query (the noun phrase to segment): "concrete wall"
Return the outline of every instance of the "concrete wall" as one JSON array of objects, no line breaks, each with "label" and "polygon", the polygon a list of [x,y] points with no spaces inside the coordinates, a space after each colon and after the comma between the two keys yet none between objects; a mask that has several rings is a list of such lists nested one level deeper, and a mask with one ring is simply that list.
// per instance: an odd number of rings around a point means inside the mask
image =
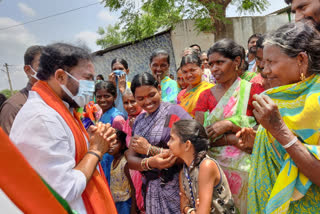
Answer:
[{"label": "concrete wall", "polygon": [[[215,42],[215,36],[211,33],[199,32],[195,29],[194,20],[184,20],[175,26],[175,28],[169,32],[160,34],[148,39],[121,47],[112,49],[108,51],[103,52],[103,55],[96,55],[94,58],[94,62],[97,74],[103,74],[107,79],[107,75],[111,72],[111,61],[116,57],[125,58],[128,62],[130,70],[129,80],[131,80],[134,75],[141,72],[150,71],[149,66],[149,57],[154,49],[159,48],[163,48],[169,51],[171,60],[170,72],[175,74],[176,68],[180,66],[181,59],[184,48],[188,47],[192,44],[197,44],[201,46],[202,50],[207,51],[211,45]],[[225,38],[230,38],[234,40],[239,44],[247,48],[247,39],[254,33],[265,33],[276,29],[284,24],[289,22],[287,13],[285,13],[280,15],[273,15],[262,17],[239,17],[229,18],[230,23],[226,27]]]},{"label": "concrete wall", "polygon": [[214,35],[211,33],[198,32],[193,28],[195,28],[194,24],[194,20],[184,20],[176,25],[174,29],[171,32],[171,39],[175,56],[175,61],[178,68],[180,65],[183,50],[193,44],[198,44],[203,50],[207,50],[214,42]]},{"label": "concrete wall", "polygon": [[[247,41],[250,36],[255,33],[260,33],[264,34],[271,31],[276,29],[281,26],[289,22],[288,15],[286,13],[278,15],[273,15],[261,17],[238,17],[228,18],[230,22],[226,27],[225,38],[229,38],[234,40],[239,44],[247,48]],[[203,51],[207,51],[215,41],[214,35],[211,33],[206,33],[202,32],[198,33],[195,29],[194,20],[185,20],[175,26],[175,28],[171,32],[171,38],[177,67],[179,66],[181,59],[181,54],[185,47],[189,47],[190,45],[195,43],[200,45]]]},{"label": "concrete wall", "polygon": [[105,52],[101,55],[93,54],[93,62],[95,66],[95,70],[96,74],[103,74],[106,80],[111,72],[111,61],[115,58],[122,58],[126,60],[128,64],[130,70],[129,77],[128,76],[130,82],[134,76],[139,73],[146,72],[151,72],[149,66],[149,58],[154,50],[158,48],[164,49],[168,51],[170,56],[170,72],[175,73],[176,69],[174,57],[174,52],[172,48],[172,45],[169,32],[167,32],[142,41],[137,42],[132,44]]}]

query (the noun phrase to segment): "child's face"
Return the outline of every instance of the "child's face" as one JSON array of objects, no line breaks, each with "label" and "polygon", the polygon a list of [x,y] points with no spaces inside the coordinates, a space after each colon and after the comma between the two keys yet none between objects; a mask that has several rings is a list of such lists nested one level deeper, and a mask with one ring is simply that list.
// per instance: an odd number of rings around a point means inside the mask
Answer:
[{"label": "child's face", "polygon": [[171,130],[170,135],[170,139],[168,143],[167,144],[170,150],[176,157],[181,157],[179,156],[183,153],[184,149],[183,150],[184,145],[181,141],[178,135],[176,134],[174,126]]},{"label": "child's face", "polygon": [[121,151],[121,147],[122,145],[120,141],[118,139],[117,141],[113,146],[109,148],[108,153],[109,154],[114,156],[120,152]]},{"label": "child's face", "polygon": [[106,89],[101,89],[96,92],[96,99],[97,103],[101,108],[103,112],[104,113],[111,108],[112,108],[115,98],[111,93],[108,93]]},{"label": "child's face", "polygon": [[129,116],[134,116],[138,114],[142,111],[142,109],[137,103],[135,99],[132,94],[125,94],[123,97],[123,104],[124,108],[127,112]]}]

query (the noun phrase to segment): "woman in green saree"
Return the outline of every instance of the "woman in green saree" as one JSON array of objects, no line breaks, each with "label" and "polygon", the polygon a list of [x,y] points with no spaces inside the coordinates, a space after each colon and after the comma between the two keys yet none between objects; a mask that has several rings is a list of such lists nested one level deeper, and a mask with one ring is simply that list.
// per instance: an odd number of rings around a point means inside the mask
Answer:
[{"label": "woman in green saree", "polygon": [[320,207],[320,148],[319,144],[320,132],[320,37],[312,27],[301,22],[286,24],[267,36],[265,41],[263,54],[265,62],[264,71],[272,88],[268,90],[262,95],[255,96],[253,112],[257,121],[261,124],[256,134],[252,156],[252,165],[249,178],[248,201],[248,213],[319,213]]},{"label": "woman in green saree", "polygon": [[215,43],[208,51],[209,63],[211,71],[217,82],[215,86],[202,92],[200,96],[195,109],[196,115],[196,120],[203,122],[211,139],[210,148],[208,154],[218,162],[224,171],[228,180],[231,192],[235,202],[236,207],[240,213],[247,213],[247,199],[248,173],[251,165],[250,154],[252,146],[243,146],[239,144],[239,138],[236,137],[236,133],[243,127],[252,127],[256,125],[256,122],[252,112],[253,108],[252,103],[254,94],[261,93],[264,89],[258,84],[253,84],[239,78],[237,72],[241,65],[242,59],[244,59],[244,54],[240,45],[229,39],[224,39]]}]

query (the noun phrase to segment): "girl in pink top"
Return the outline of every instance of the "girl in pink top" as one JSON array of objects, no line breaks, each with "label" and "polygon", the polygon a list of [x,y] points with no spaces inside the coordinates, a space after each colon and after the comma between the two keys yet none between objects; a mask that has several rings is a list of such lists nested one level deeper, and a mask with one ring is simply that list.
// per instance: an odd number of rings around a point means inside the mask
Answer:
[{"label": "girl in pink top", "polygon": [[[128,114],[128,118],[125,122],[123,128],[123,132],[127,133],[126,141],[127,147],[129,147],[132,134],[132,126],[137,116],[141,114],[143,112],[142,108],[138,105],[130,89],[126,89],[123,94],[122,101],[123,99],[123,106],[125,110],[126,110]],[[134,170],[129,170],[130,172],[131,178],[136,191],[136,203],[139,210],[143,213],[144,213],[144,203],[141,190],[142,188],[141,172]]]}]

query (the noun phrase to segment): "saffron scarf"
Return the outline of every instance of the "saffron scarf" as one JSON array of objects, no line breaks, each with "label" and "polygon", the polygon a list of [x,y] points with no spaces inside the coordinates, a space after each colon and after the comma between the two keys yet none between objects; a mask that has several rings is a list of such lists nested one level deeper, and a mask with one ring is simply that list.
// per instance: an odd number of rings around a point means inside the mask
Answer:
[{"label": "saffron scarf", "polygon": [[0,187],[18,208],[25,213],[46,213],[50,214],[59,213],[73,213],[67,202],[63,199],[43,180],[40,177],[6,135],[0,127],[0,168],[3,173],[0,177]]},{"label": "saffron scarf", "polygon": [[[252,167],[250,171],[248,197],[249,195],[248,208],[248,213],[315,213],[319,212],[320,206],[320,187],[315,185],[303,174],[299,170],[294,162],[286,151],[281,145],[267,130],[260,126],[256,135],[252,157]],[[281,115],[285,123],[289,128],[299,139],[308,150],[316,159],[320,160],[320,148],[319,144],[320,132],[320,74],[310,76],[305,80],[295,84],[286,85],[270,89],[265,92],[277,105]]]},{"label": "saffron scarf", "polygon": [[178,104],[184,108],[193,118],[195,117],[195,113],[194,110],[196,106],[198,99],[201,93],[206,90],[213,87],[215,85],[202,80],[198,85],[187,91],[186,91],[179,97]]},{"label": "saffron scarf", "polygon": [[[49,86],[45,81],[39,81],[33,86],[32,90],[37,92],[44,101],[59,114],[65,121],[68,125],[72,132],[75,140],[75,145],[76,151],[75,160],[77,165],[82,159],[87,152],[87,144],[84,135],[89,139],[88,133],[86,131],[75,111],[73,116],[62,101]],[[115,205],[113,200],[108,186],[103,174],[103,171],[99,163],[100,174],[96,168],[82,195],[82,197],[88,214],[100,214],[108,212],[113,213],[117,213]]]}]

